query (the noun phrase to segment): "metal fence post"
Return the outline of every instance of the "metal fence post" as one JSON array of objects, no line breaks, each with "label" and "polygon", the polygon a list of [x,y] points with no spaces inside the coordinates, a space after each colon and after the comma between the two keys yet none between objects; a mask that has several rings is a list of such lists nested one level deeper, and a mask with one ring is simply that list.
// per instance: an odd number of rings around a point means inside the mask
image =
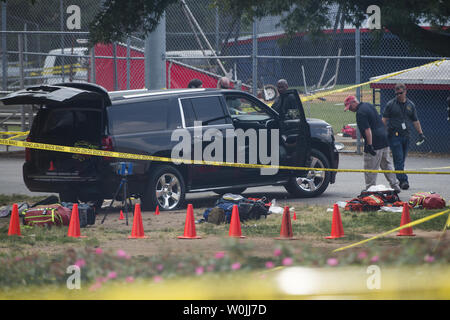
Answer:
[{"label": "metal fence post", "polygon": [[91,50],[91,64],[90,62],[91,71],[90,69],[91,74],[90,79],[91,83],[96,83],[96,70],[95,72],[96,67],[96,63],[95,58],[96,60],[95,53],[95,45],[94,45]]},{"label": "metal fence post", "polygon": [[2,86],[4,91],[7,91],[8,87],[7,82],[8,75],[7,74],[7,37],[6,30],[7,26],[6,22],[7,18],[7,6],[6,2],[2,2],[1,5],[2,11],[1,15],[2,19],[1,28],[3,32],[1,36],[2,56]]},{"label": "metal fence post", "polygon": [[258,48],[257,36],[258,30],[257,20],[256,19],[253,21],[252,40],[252,83],[253,83],[252,87],[252,91],[253,95],[257,96],[258,88],[258,66],[257,62]]},{"label": "metal fence post", "polygon": [[219,24],[220,19],[219,14],[219,9],[217,6],[215,9],[215,40],[216,54],[220,53],[219,52],[220,38],[219,29],[220,31]]},{"label": "metal fence post", "polygon": [[61,41],[61,54],[62,52],[61,61],[61,72],[62,82],[65,82],[65,71],[64,64],[65,66],[64,51],[65,43],[63,31],[64,31],[64,15],[63,0],[60,0],[60,21]]},{"label": "metal fence post", "polygon": [[115,42],[113,44],[113,81],[114,91],[118,91],[118,86],[117,61],[117,46]]},{"label": "metal fence post", "polygon": [[[361,82],[361,55],[360,48],[361,50],[360,43],[360,29],[358,25],[355,31],[355,84],[360,84]],[[356,144],[357,148],[357,154],[361,154],[361,135],[358,129],[356,130],[357,138]],[[356,97],[360,102],[361,100],[361,91],[359,86],[357,89],[356,87]]]},{"label": "metal fence post", "polygon": [[130,90],[130,39],[128,36],[127,40],[126,63],[126,84],[127,90]]},{"label": "metal fence post", "polygon": [[[19,61],[19,77],[20,89],[24,89],[24,56],[23,52],[24,48],[24,34],[19,33],[18,36],[18,41]],[[21,131],[25,131],[25,116],[24,105],[20,105],[21,115]]]}]

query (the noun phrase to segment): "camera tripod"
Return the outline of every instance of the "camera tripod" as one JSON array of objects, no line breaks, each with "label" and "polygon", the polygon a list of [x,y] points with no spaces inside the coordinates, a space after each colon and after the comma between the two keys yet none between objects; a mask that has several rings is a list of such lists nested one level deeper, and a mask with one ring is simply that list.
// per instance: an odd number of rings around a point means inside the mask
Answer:
[{"label": "camera tripod", "polygon": [[[120,183],[108,208],[106,209],[105,214],[101,222],[101,224],[103,224],[105,220],[108,213],[112,207],[113,204],[122,189],[122,197],[121,206],[124,211],[126,219],[126,225],[128,225],[128,207],[132,208],[132,203],[130,198],[129,200],[128,189],[128,181],[127,176],[128,174],[125,170],[125,172],[122,176]],[[128,198],[128,202],[127,204],[127,200]]]}]

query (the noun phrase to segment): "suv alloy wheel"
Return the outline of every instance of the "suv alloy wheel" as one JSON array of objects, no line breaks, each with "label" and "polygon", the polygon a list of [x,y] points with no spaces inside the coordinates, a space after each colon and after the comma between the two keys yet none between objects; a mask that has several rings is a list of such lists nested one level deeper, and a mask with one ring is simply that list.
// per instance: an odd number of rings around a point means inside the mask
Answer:
[{"label": "suv alloy wheel", "polygon": [[184,201],[186,192],[184,180],[180,172],[175,167],[165,165],[164,166],[160,166],[154,169],[155,170],[152,174],[144,196],[141,198],[143,210],[154,210],[158,205],[161,210],[171,210],[179,208]]},{"label": "suv alloy wheel", "polygon": [[[296,177],[292,177],[289,181],[285,186],[287,191],[294,196],[305,198],[314,197],[319,195],[323,193],[327,188],[329,184],[331,172],[329,171],[315,171],[309,170],[306,175]],[[329,160],[327,158],[323,153],[313,148],[311,151],[310,161],[308,163],[308,167],[321,168],[330,168]]]}]

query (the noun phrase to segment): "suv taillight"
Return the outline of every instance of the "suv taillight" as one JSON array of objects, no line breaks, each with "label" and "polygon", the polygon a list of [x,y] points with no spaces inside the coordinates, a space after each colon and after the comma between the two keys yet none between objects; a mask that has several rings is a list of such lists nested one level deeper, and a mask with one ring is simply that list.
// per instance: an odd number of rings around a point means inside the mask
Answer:
[{"label": "suv taillight", "polygon": [[[110,136],[106,136],[102,138],[102,150],[107,151],[113,151],[113,145],[112,140]],[[102,157],[106,160],[110,160],[112,158],[110,157]]]},{"label": "suv taillight", "polygon": [[[25,160],[26,162],[30,162],[31,160],[31,149],[29,148],[25,148]],[[27,142],[31,142],[31,138],[28,136],[26,139]]]}]

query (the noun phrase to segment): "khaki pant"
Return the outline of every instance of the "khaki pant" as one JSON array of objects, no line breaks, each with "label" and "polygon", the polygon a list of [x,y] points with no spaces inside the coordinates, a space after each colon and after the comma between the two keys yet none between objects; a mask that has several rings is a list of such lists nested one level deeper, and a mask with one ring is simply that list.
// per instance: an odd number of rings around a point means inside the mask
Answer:
[{"label": "khaki pant", "polygon": [[[386,148],[375,150],[376,154],[375,157],[368,153],[364,153],[364,169],[371,170],[379,170],[377,169],[386,170],[394,170],[393,163],[389,151],[389,147]],[[398,181],[394,173],[384,173],[385,176],[389,183],[391,188],[398,191],[400,190]],[[366,190],[372,186],[376,184],[377,177],[377,173],[371,173],[365,172],[365,178]]]}]

